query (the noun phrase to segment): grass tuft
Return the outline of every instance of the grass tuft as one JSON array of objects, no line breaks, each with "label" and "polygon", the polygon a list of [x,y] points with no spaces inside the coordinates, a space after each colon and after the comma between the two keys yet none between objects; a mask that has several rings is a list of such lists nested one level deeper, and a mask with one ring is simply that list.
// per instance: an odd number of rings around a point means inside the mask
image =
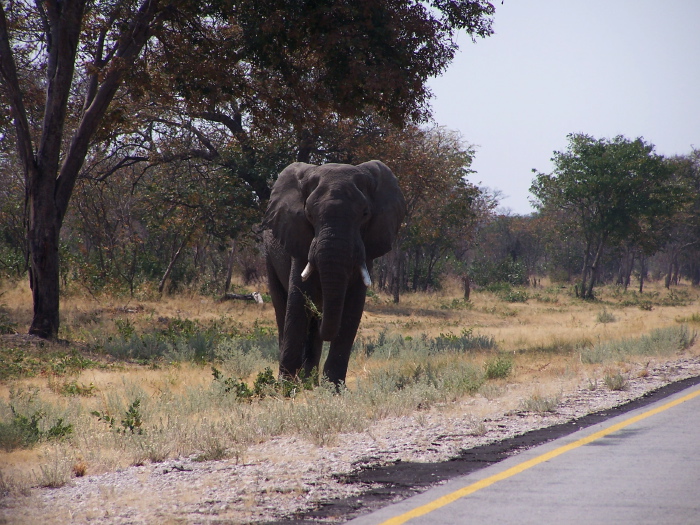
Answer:
[{"label": "grass tuft", "polygon": [[605,307],[603,310],[597,314],[596,320],[598,323],[605,324],[616,322],[617,320],[613,313],[609,312]]},{"label": "grass tuft", "polygon": [[543,396],[539,394],[535,394],[528,398],[521,401],[521,409],[525,411],[541,414],[547,413],[556,412],[557,408],[561,401],[561,395],[551,396]]},{"label": "grass tuft", "polygon": [[616,373],[607,373],[604,377],[604,383],[610,390],[615,391],[621,391],[626,390],[629,386],[629,382],[627,378],[618,372]]}]

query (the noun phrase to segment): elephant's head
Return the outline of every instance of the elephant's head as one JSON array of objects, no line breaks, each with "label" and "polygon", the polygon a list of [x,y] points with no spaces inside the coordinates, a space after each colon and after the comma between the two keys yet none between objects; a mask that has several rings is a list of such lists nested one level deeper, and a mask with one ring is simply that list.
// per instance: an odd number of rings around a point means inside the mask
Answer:
[{"label": "elephant's head", "polygon": [[361,278],[366,286],[370,286],[366,263],[390,251],[405,213],[405,202],[395,177],[389,168],[380,161],[371,161],[355,166],[340,164],[313,165],[295,162],[281,172],[273,188],[264,223],[290,255],[306,265],[302,275],[302,279],[319,278],[321,286],[324,306],[321,333],[323,340],[333,340],[338,332],[347,287]]}]

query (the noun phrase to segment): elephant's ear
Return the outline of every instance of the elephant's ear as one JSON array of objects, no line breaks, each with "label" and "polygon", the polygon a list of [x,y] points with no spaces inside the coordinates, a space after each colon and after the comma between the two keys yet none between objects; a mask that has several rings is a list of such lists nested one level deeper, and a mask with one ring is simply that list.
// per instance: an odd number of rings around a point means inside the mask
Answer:
[{"label": "elephant's ear", "polygon": [[314,229],[307,219],[305,213],[305,201],[309,194],[310,171],[317,166],[298,162],[290,165],[281,172],[271,191],[271,196],[263,222],[263,226],[270,229],[273,235],[293,257],[306,259],[314,234]]},{"label": "elephant's ear", "polygon": [[371,197],[372,205],[372,216],[365,229],[363,237],[367,259],[374,259],[381,256],[390,251],[406,212],[406,204],[396,178],[390,169],[384,164],[376,159],[359,165],[358,168],[363,169],[371,175],[375,182],[375,189]]}]

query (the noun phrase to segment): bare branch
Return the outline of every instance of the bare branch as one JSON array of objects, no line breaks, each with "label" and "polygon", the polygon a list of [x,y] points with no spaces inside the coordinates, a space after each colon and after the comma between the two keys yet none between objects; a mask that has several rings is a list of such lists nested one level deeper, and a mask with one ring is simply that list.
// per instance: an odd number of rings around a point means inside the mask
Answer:
[{"label": "bare branch", "polygon": [[30,129],[21,89],[19,83],[16,66],[13,56],[8,33],[4,6],[0,10],[0,75],[3,85],[8,93],[12,115],[17,136],[17,146],[20,158],[26,171],[35,166],[34,149],[32,142]]},{"label": "bare branch", "polygon": [[160,6],[158,0],[144,0],[133,20],[120,36],[117,52],[111,62],[111,66],[105,74],[103,80],[89,106],[85,111],[71,142],[68,153],[60,170],[56,191],[56,202],[61,221],[65,214],[69,199],[90,145],[90,141],[121,84],[126,71],[132,66],[149,38],[153,24],[157,22]]}]

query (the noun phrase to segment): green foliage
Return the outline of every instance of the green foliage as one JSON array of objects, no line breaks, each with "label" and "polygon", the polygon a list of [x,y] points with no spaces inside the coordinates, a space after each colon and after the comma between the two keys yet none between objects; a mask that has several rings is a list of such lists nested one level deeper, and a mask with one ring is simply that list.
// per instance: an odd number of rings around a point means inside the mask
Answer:
[{"label": "green foliage", "polygon": [[0,368],[0,380],[15,378],[32,377],[42,374],[51,375],[64,375],[75,374],[89,368],[102,367],[100,363],[85,357],[75,349],[68,353],[62,350],[55,350],[40,346],[37,350],[26,349],[9,346],[10,347],[0,347],[0,360],[2,364]]},{"label": "green foliage", "polygon": [[620,306],[636,306],[645,311],[651,311],[656,306],[668,306],[672,307],[681,306],[686,306],[692,301],[688,291],[671,289],[663,294],[655,291],[640,293],[634,291],[621,294],[615,294],[614,296],[620,299]]},{"label": "green foliage", "polygon": [[0,447],[8,452],[18,448],[30,448],[37,444],[40,440],[59,440],[65,438],[73,433],[73,424],[64,424],[63,418],[59,418],[54,424],[45,430],[40,429],[40,421],[46,417],[45,412],[39,411],[35,412],[30,415],[25,415],[18,412],[13,405],[10,405],[10,410],[13,418],[7,422],[0,421]]},{"label": "green foliage", "polygon": [[484,366],[486,378],[489,379],[504,379],[511,374],[514,365],[512,358],[509,356],[502,355],[487,361]]},{"label": "green foliage", "polygon": [[521,289],[510,289],[506,291],[499,294],[500,298],[506,302],[515,303],[523,303],[527,302],[529,298],[529,294],[525,290]]},{"label": "green foliage", "polygon": [[118,426],[116,418],[103,411],[92,411],[91,414],[92,415],[109,426],[109,428],[118,434],[142,435],[144,433],[142,416],[140,412],[140,405],[141,401],[137,397],[129,406],[125,412]]},{"label": "green foliage", "polygon": [[266,367],[263,371],[259,372],[251,388],[244,381],[232,377],[224,378],[223,374],[216,367],[212,367],[212,373],[214,380],[226,394],[232,393],[235,399],[242,401],[250,401],[254,399],[262,399],[266,397],[281,397],[286,398],[295,397],[301,390],[312,390],[319,382],[318,373],[315,369],[310,376],[306,377],[302,374],[297,380],[277,379],[270,367]]},{"label": "green foliage", "polygon": [[93,383],[86,385],[82,383],[78,384],[77,380],[73,380],[68,382],[63,383],[60,392],[61,394],[69,396],[80,396],[89,397],[95,395],[96,388]]},{"label": "green foliage", "polygon": [[252,329],[245,331],[227,328],[223,320],[205,324],[187,319],[160,319],[161,327],[138,333],[132,323],[126,321],[117,324],[118,335],[110,336],[103,339],[97,350],[120,359],[129,359],[152,364],[161,360],[182,362],[187,361],[202,364],[218,361],[224,362],[233,359],[238,361],[277,360],[278,340],[275,330],[256,322]]},{"label": "green foliage", "polygon": [[[485,287],[490,291],[496,291],[507,285],[518,286],[526,284],[527,280],[526,268],[521,262],[505,259],[498,262],[494,262],[487,260],[479,261],[475,261],[472,265],[470,273],[475,284]],[[496,288],[489,288],[494,285]]]},{"label": "green foliage", "polygon": [[213,323],[208,326],[202,326],[199,322],[186,319],[174,318],[176,319],[164,319],[162,328],[144,333],[139,335],[129,320],[117,320],[117,336],[107,337],[102,344],[101,351],[107,354],[123,359],[131,359],[148,362],[164,358],[178,358],[202,363],[211,361],[216,358],[216,346],[222,339],[224,335],[217,324]]},{"label": "green foliage", "polygon": [[553,160],[555,168],[552,174],[537,173],[531,189],[537,200],[537,206],[542,214],[552,217],[561,236],[574,235],[579,237],[582,251],[583,269],[581,276],[580,297],[592,300],[595,281],[605,249],[622,243],[652,254],[661,244],[664,232],[657,226],[683,208],[691,195],[674,176],[674,167],[654,152],[654,146],[639,138],[633,141],[621,136],[610,139],[596,139],[586,134],[569,134],[567,152],[554,152]]},{"label": "green foliage", "polygon": [[117,329],[117,333],[124,339],[128,339],[135,335],[135,327],[128,318],[124,319],[119,318],[115,320],[115,324]]},{"label": "green foliage", "polygon": [[440,305],[440,309],[451,310],[470,310],[474,307],[472,303],[463,299],[453,299],[450,303],[446,304],[444,303]]}]

